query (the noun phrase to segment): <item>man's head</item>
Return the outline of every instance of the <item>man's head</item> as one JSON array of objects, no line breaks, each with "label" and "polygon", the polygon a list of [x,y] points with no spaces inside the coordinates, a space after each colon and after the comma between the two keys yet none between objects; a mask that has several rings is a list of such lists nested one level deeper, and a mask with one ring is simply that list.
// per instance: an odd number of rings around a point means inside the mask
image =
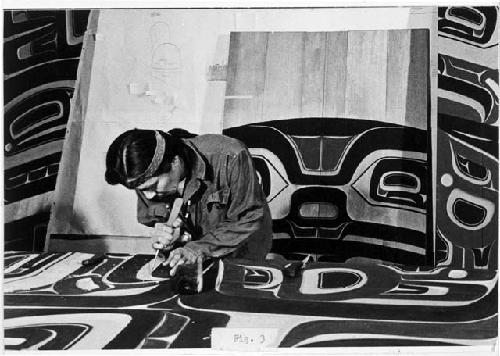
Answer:
[{"label": "man's head", "polygon": [[180,157],[176,155],[171,163],[170,167],[171,167],[170,171],[155,175],[148,179],[143,183],[135,188],[143,192],[147,199],[157,199],[161,200],[166,196],[175,195],[178,193],[179,183],[184,179],[185,175],[184,161]]},{"label": "man's head", "polygon": [[106,157],[106,170],[105,179],[110,184],[121,184],[130,189],[137,189],[143,191],[148,199],[156,199],[177,193],[177,187],[180,181],[185,178],[187,172],[186,161],[186,146],[180,139],[162,131],[136,129],[127,131],[117,137],[109,147]]}]

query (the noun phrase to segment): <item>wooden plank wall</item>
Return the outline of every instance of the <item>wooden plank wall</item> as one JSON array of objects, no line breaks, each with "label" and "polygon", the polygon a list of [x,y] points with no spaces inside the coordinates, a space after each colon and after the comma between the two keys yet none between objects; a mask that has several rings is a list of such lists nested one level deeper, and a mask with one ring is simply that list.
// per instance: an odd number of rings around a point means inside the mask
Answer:
[{"label": "wooden plank wall", "polygon": [[348,32],[335,32],[327,34],[326,45],[325,72],[325,77],[323,109],[323,116],[328,117],[340,117],[345,116],[346,105],[346,83],[348,79],[347,70]]},{"label": "wooden plank wall", "polygon": [[244,32],[231,34],[227,84],[224,112],[224,128],[255,122],[303,117],[345,117],[385,121],[427,129],[428,30],[382,30],[378,31],[309,32]]},{"label": "wooden plank wall", "polygon": [[269,35],[266,33],[246,33],[231,33],[230,42],[229,58],[231,58],[231,66],[228,67],[226,97],[224,104],[224,112],[231,113],[230,121],[232,126],[238,126],[248,122],[252,118],[260,118],[256,121],[261,121],[262,111],[262,101],[264,93],[267,45]]}]

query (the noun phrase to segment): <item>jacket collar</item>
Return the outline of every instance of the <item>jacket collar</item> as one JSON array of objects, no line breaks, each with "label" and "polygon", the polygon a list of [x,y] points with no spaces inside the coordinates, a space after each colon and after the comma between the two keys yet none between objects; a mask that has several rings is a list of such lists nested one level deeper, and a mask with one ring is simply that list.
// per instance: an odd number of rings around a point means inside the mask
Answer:
[{"label": "jacket collar", "polygon": [[183,195],[183,199],[185,203],[192,198],[195,193],[200,189],[202,182],[208,180],[207,167],[207,163],[204,157],[193,142],[188,139],[183,139],[184,143],[191,149],[194,155],[194,160],[192,164],[191,170],[191,174],[189,180],[186,184]]}]

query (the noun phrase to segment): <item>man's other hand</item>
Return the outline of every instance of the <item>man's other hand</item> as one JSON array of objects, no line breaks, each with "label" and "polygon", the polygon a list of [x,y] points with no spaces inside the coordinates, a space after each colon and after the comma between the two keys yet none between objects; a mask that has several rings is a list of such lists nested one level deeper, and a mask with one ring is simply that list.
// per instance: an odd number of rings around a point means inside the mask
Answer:
[{"label": "man's other hand", "polygon": [[195,251],[187,247],[180,247],[170,252],[169,256],[165,262],[162,263],[165,265],[170,265],[171,268],[170,273],[171,276],[174,276],[179,266],[183,265],[187,265],[196,263],[199,256]]}]

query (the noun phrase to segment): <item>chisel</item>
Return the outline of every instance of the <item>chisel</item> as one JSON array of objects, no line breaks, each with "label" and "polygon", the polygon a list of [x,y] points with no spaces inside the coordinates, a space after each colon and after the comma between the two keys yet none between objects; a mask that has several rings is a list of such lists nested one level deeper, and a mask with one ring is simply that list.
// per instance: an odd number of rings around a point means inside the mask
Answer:
[{"label": "chisel", "polygon": [[[183,199],[181,198],[176,198],[173,203],[172,206],[169,216],[169,217],[165,225],[172,228],[175,221],[179,216],[183,203]],[[156,269],[157,265],[157,261],[159,254],[160,249],[157,249],[151,266],[151,274]],[[175,241],[171,241],[170,244],[171,244]]]}]

